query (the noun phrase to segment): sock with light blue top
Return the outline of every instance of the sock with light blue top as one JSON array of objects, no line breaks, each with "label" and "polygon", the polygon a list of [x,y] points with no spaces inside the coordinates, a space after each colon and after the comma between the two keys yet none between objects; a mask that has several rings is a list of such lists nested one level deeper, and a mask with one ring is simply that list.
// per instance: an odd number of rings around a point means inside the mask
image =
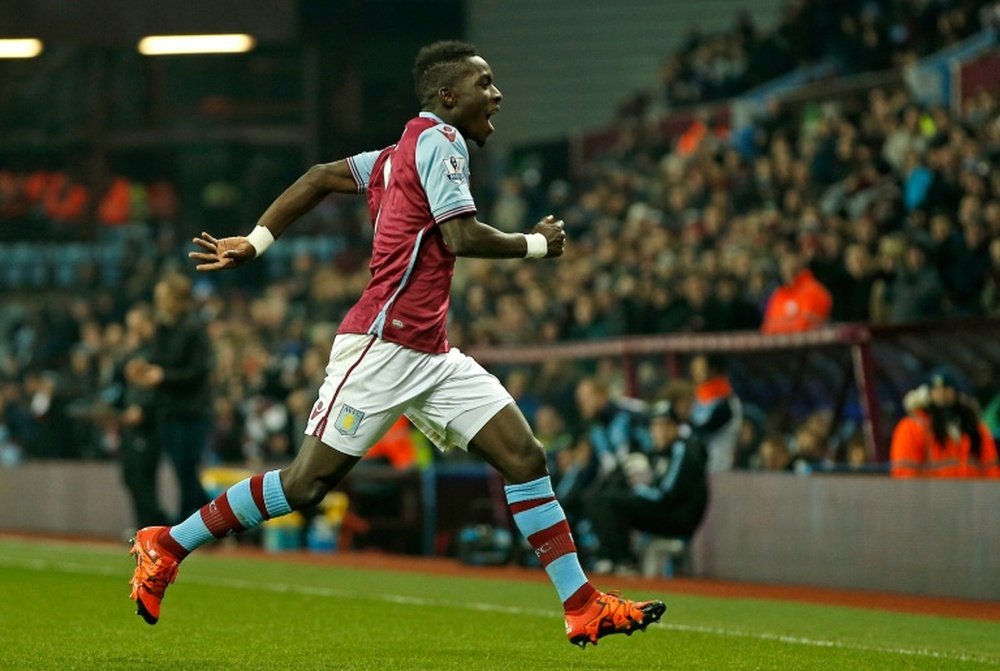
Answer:
[{"label": "sock with light blue top", "polygon": [[172,527],[158,539],[173,555],[182,558],[208,540],[247,530],[258,526],[266,520],[287,514],[292,510],[286,498],[281,484],[279,470],[274,470],[248,478],[234,485],[221,495],[179,524]]},{"label": "sock with light blue top", "polygon": [[555,497],[548,475],[528,482],[504,486],[505,494],[516,525],[529,542],[557,591],[566,611],[578,611],[588,604],[597,591],[589,582],[580,564],[576,549],[565,514]]}]

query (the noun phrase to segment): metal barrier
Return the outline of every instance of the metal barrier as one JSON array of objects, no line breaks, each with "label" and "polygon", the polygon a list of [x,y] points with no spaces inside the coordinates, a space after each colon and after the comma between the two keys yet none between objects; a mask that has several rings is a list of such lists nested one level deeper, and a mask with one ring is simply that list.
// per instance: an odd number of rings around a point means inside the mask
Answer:
[{"label": "metal barrier", "polygon": [[723,353],[733,362],[732,381],[740,397],[750,396],[762,405],[771,400],[769,411],[782,413],[787,424],[796,402],[807,395],[827,404],[839,420],[850,414],[847,405],[855,406],[870,457],[883,462],[888,456],[889,431],[902,414],[902,394],[922,381],[932,367],[949,364],[978,391],[996,394],[1000,387],[1000,318],[896,325],[835,324],[807,332],[788,334],[765,334],[754,332],[677,334],[522,347],[474,348],[469,353],[488,368],[500,370],[514,366],[556,360],[580,362],[595,359],[614,359],[623,367],[628,394],[641,397],[640,367],[650,363],[667,378],[679,375],[681,357],[698,353]]}]

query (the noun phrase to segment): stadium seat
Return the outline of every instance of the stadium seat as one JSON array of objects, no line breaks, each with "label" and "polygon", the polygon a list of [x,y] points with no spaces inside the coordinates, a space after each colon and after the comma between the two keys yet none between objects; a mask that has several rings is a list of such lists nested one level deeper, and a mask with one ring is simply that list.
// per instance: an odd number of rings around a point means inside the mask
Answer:
[{"label": "stadium seat", "polygon": [[639,534],[636,544],[637,554],[640,559],[640,570],[643,577],[664,577],[671,578],[686,571],[689,557],[690,537],[669,537],[646,534]]},{"label": "stadium seat", "polygon": [[43,286],[47,280],[48,270],[44,258],[44,250],[40,245],[33,243],[16,243],[8,247],[4,254],[5,278],[11,287],[23,287],[27,286],[36,287]]},{"label": "stadium seat", "polygon": [[78,272],[80,265],[87,261],[89,257],[89,250],[84,244],[58,244],[51,247],[50,252],[53,274],[53,279],[56,285],[62,287],[70,287],[75,285],[78,279]]}]

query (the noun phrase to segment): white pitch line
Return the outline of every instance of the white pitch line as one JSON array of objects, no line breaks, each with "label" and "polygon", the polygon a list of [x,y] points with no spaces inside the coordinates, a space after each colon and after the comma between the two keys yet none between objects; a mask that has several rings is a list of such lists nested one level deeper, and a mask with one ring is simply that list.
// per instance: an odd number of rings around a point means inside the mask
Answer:
[{"label": "white pitch line", "polygon": [[[230,578],[217,578],[195,575],[184,575],[184,582],[251,591],[262,591],[332,598],[379,601],[389,603],[422,607],[442,607],[554,619],[561,618],[562,614],[556,610],[527,608],[482,602],[462,602],[386,593],[364,593],[334,588],[282,583],[272,583]],[[731,638],[750,639],[813,647],[891,654],[914,657],[993,664],[1000,664],[1000,657],[916,648],[871,646],[827,639],[818,639],[766,632],[662,622],[646,631],[666,630]],[[105,576],[122,576],[122,570],[116,567],[88,565],[74,562],[19,558],[0,555],[0,565],[40,571],[55,570],[61,572]]]}]

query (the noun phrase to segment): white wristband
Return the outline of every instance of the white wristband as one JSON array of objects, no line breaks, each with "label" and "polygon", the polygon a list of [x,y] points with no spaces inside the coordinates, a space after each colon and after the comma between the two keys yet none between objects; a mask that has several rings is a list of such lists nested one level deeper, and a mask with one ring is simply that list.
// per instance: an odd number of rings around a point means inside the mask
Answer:
[{"label": "white wristband", "polygon": [[260,257],[275,240],[274,236],[268,228],[263,226],[257,225],[250,234],[246,236],[247,241],[255,248],[255,257]]},{"label": "white wristband", "polygon": [[543,234],[539,233],[524,234],[527,245],[527,252],[524,258],[544,258],[547,254],[547,239]]}]

